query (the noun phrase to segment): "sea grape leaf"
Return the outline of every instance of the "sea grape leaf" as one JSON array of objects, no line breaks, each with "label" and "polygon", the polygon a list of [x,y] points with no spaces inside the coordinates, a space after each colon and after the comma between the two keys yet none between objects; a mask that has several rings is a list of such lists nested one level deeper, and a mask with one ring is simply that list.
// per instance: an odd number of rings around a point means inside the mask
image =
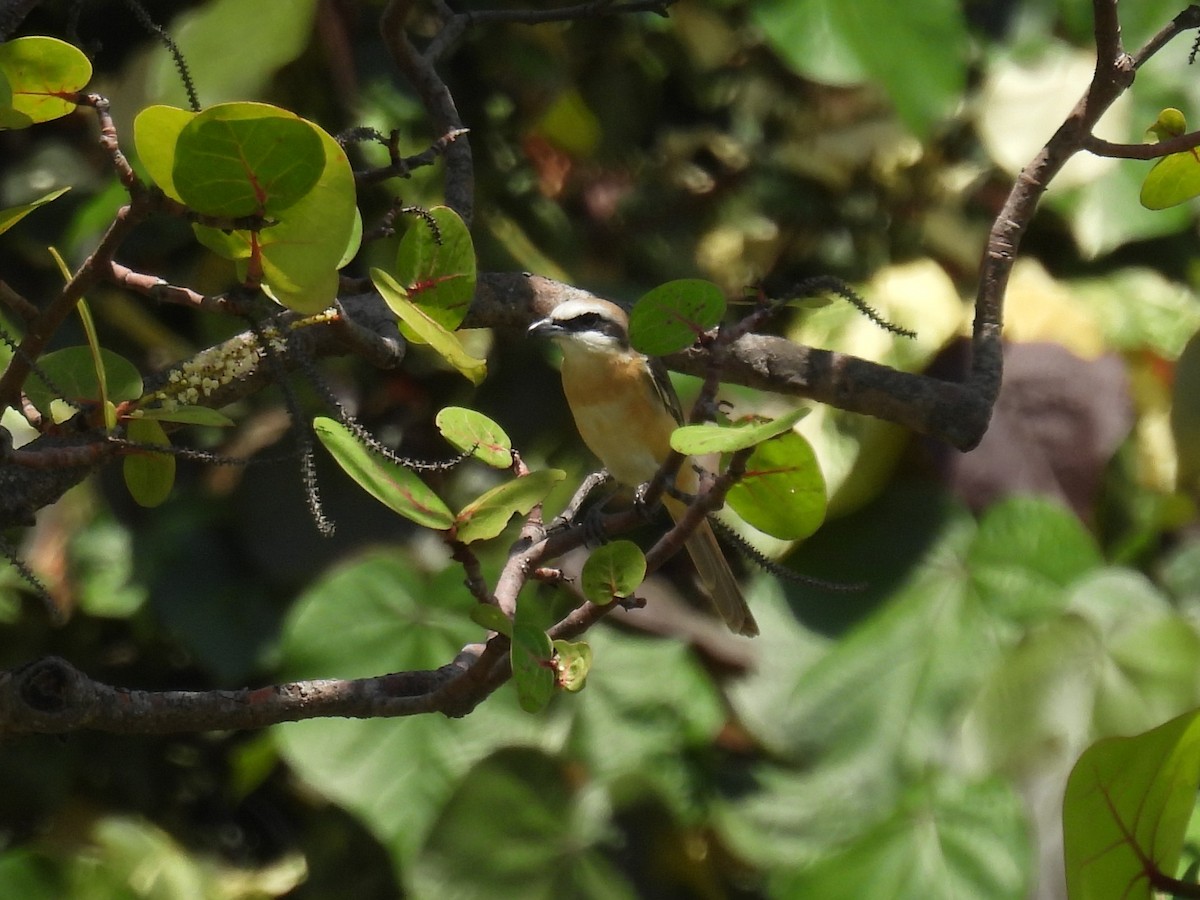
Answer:
[{"label": "sea grape leaf", "polygon": [[418,332],[426,343],[453,367],[474,384],[480,384],[486,375],[486,361],[471,357],[453,332],[447,330],[423,308],[408,300],[408,291],[384,270],[374,267],[371,271],[372,281],[384,300],[401,321],[413,331]]},{"label": "sea grape leaf", "polygon": [[694,343],[698,335],[716,326],[725,314],[726,303],[723,293],[715,284],[701,279],[678,279],[656,287],[641,297],[630,311],[629,329],[631,345],[638,351],[650,356],[662,356],[687,348]]},{"label": "sea grape leaf", "polygon": [[684,426],[676,429],[671,436],[671,448],[688,456],[712,453],[728,453],[754,446],[787,431],[811,411],[802,406],[774,420],[748,422],[734,425],[724,426],[709,423]]},{"label": "sea grape leaf", "polygon": [[191,119],[180,132],[176,142],[172,181],[182,200],[193,209],[204,214],[234,218],[253,215],[274,216],[293,206],[316,185],[324,169],[324,153],[318,133],[303,119],[269,115],[252,118],[243,118],[238,104],[210,108]]},{"label": "sea grape leaf", "polygon": [[7,90],[0,92],[0,129],[15,129],[60,118],[73,112],[77,106],[71,96],[84,88],[91,79],[92,71],[91,63],[80,49],[64,41],[44,36],[27,36],[0,43],[0,75]]},{"label": "sea grape leaf", "polygon": [[[396,282],[404,288],[406,299],[421,309],[425,315],[448,331],[455,331],[463,320],[476,290],[476,259],[469,229],[455,211],[441,205],[428,211],[436,228],[422,218],[418,219],[402,238],[398,250],[394,275]],[[407,339],[427,342],[422,330],[410,326],[402,317],[401,330]]]},{"label": "sea grape leaf", "polygon": [[462,509],[455,520],[455,532],[458,539],[464,543],[490,539],[499,535],[514,514],[526,515],[536,504],[541,502],[557,482],[565,478],[565,472],[558,470],[540,470],[504,483],[489,490]]},{"label": "sea grape leaf", "polygon": [[313,423],[314,430],[322,443],[342,468],[365,490],[390,509],[418,524],[438,530],[447,530],[454,524],[454,517],[443,501],[413,472],[379,455],[363,445],[357,437],[337,421],[326,417],[317,417]]},{"label": "sea grape leaf", "polygon": [[640,548],[633,542],[626,540],[616,540],[597,548],[588,558],[583,567],[580,578],[580,589],[589,600],[598,605],[605,605],[617,598],[626,598],[632,595],[645,578],[646,570],[646,559]]},{"label": "sea grape leaf", "polygon": [[[176,465],[175,457],[169,453],[158,453],[141,450],[133,450],[123,459],[123,477],[130,494],[139,505],[148,508],[156,507],[165,501],[170,494],[175,479]],[[152,419],[134,417],[127,422],[127,435],[130,440],[140,443],[169,447],[170,441],[160,423]]]},{"label": "sea grape leaf", "polygon": [[[26,394],[33,405],[44,415],[50,415],[50,403],[59,398],[77,407],[82,403],[100,401],[101,392],[92,350],[87,346],[77,346],[49,352],[38,359],[38,368],[53,386],[43,381],[37,372],[30,374],[25,386]],[[142,379],[136,367],[130,362],[112,351],[101,348],[100,353],[104,371],[108,399],[115,403],[136,399],[143,394]]]},{"label": "sea grape leaf", "polygon": [[1137,736],[1107,738],[1090,746],[1079,759],[1068,778],[1063,807],[1063,826],[1068,896],[1074,900],[1109,897],[1150,900],[1156,895],[1148,876],[1147,865],[1166,875],[1174,875],[1200,780],[1200,713],[1193,711]]},{"label": "sea grape leaf", "polygon": [[762,532],[783,540],[802,540],[814,533],[824,520],[827,503],[825,482],[812,447],[804,437],[793,431],[783,433],[758,445],[747,462],[745,476],[729,490],[726,499],[728,505],[745,521]]},{"label": "sea grape leaf", "polygon": [[434,422],[445,439],[459,450],[465,452],[469,451],[479,460],[493,467],[504,469],[509,468],[513,462],[511,440],[501,427],[488,417],[474,410],[458,407],[446,407],[439,411]]}]

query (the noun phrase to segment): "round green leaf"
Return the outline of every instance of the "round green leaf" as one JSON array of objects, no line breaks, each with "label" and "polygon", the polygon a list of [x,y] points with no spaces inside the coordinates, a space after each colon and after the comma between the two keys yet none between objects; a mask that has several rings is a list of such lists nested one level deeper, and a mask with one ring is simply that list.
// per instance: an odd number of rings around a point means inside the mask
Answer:
[{"label": "round green leaf", "polygon": [[801,540],[813,534],[824,521],[827,503],[824,479],[814,452],[807,440],[796,432],[787,432],[756,446],[747,463],[745,477],[731,488],[726,497],[727,504],[749,524],[761,531],[782,540]]},{"label": "round green leaf", "polygon": [[671,448],[688,456],[715,453],[728,453],[751,447],[787,431],[811,411],[807,408],[799,408],[774,420],[755,421],[729,426],[722,426],[709,423],[685,426],[676,429],[671,436]]},{"label": "round green leaf", "polygon": [[[135,502],[144,507],[151,508],[158,506],[167,499],[174,484],[176,461],[172,454],[133,450],[123,459],[123,474],[126,486]],[[136,418],[128,420],[127,433],[129,440],[141,443],[169,447],[170,441],[161,425],[152,419]]]},{"label": "round green leaf", "polygon": [[408,299],[407,290],[382,269],[374,268],[370,272],[374,285],[390,308],[411,331],[418,333],[425,342],[454,368],[475,384],[481,383],[486,374],[486,361],[473,358],[465,350],[455,334],[447,330],[423,308],[419,307]]},{"label": "round green leaf", "polygon": [[390,509],[418,524],[438,530],[448,530],[454,522],[454,516],[439,497],[414,473],[368,449],[347,429],[336,420],[318,416],[313,423],[313,428],[322,443],[342,468],[365,490]]},{"label": "round green leaf", "polygon": [[93,73],[90,62],[81,50],[66,42],[50,37],[30,36],[19,38],[0,44],[0,71],[7,86],[7,100],[0,108],[0,128],[21,128],[59,118],[73,112],[76,106],[71,96],[85,88]]},{"label": "round green leaf", "polygon": [[0,235],[5,232],[30,213],[41,206],[51,202],[67,192],[70,188],[64,187],[48,193],[28,203],[6,209],[0,211]]},{"label": "round green leaf", "polygon": [[[475,291],[476,277],[476,259],[469,230],[458,214],[448,207],[441,206],[428,210],[437,226],[436,233],[424,219],[418,218],[403,236],[398,249],[394,279],[404,288],[406,298],[421,309],[428,317],[448,331],[454,331],[464,319]],[[412,327],[402,318],[401,330],[408,340],[427,341],[422,331]]]},{"label": "round green leaf", "polygon": [[169,106],[155,105],[142,110],[134,119],[134,138],[139,160],[146,169],[150,179],[170,197],[179,202],[183,202],[174,184],[175,150],[180,133],[199,114]]},{"label": "round green leaf", "polygon": [[552,663],[552,648],[550,639],[543,628],[533,604],[527,599],[523,602],[518,602],[513,624],[510,655],[514,683],[521,708],[530,713],[537,713],[546,707],[554,693],[555,675]]},{"label": "round green leaf", "polygon": [[724,315],[726,304],[722,291],[713,283],[700,279],[679,279],[656,287],[641,297],[631,310],[629,328],[631,345],[640,352],[652,356],[662,356],[681,350],[692,345],[699,334],[716,326]]},{"label": "round green leaf", "polygon": [[[250,259],[256,248],[261,260],[264,290],[281,305],[303,314],[316,314],[329,306],[336,297],[339,284],[338,268],[354,257],[361,236],[353,172],[342,148],[328,133],[285,110],[263,104],[240,103],[213,107],[227,118],[275,118],[303,123],[318,137],[325,162],[317,180],[299,200],[277,213],[279,221],[255,234],[245,231],[226,232],[199,225],[192,226],[198,240],[215,252],[236,262],[238,278],[247,278]],[[178,117],[158,114],[146,124],[147,139],[160,156],[167,144],[174,155],[173,132],[178,139]],[[157,182],[167,190],[157,169],[152,169]]]},{"label": "round green leaf", "polygon": [[325,156],[320,137],[314,127],[302,119],[273,114],[247,118],[247,108],[259,104],[228,104],[210,108],[191,119],[178,135],[171,181],[186,205],[201,213],[232,218],[252,215],[275,216],[294,205],[317,184],[324,168]]},{"label": "round green leaf", "polygon": [[617,540],[600,547],[589,556],[582,569],[580,580],[580,589],[591,602],[602,605],[612,602],[614,598],[626,598],[632,595],[645,578],[646,570],[645,556],[637,545],[628,540]]},{"label": "round green leaf", "polygon": [[[38,368],[55,387],[51,388],[35,371],[27,380],[25,387],[26,394],[35,407],[44,415],[50,415],[51,402],[59,398],[77,406],[83,403],[100,401],[101,394],[92,349],[86,346],[77,346],[51,352],[38,359]],[[141,375],[132,363],[117,354],[100,348],[100,356],[104,369],[108,400],[115,403],[139,398],[143,392]],[[64,393],[57,393],[56,388]]]},{"label": "round green leaf", "polygon": [[511,639],[513,630],[512,621],[496,606],[481,604],[477,604],[471,608],[470,617],[472,621],[491,631],[507,636]]},{"label": "round green leaf", "polygon": [[1174,206],[1200,195],[1200,151],[1191,150],[1180,153],[1171,154],[1159,160],[1148,174],[1142,186],[1139,199],[1142,205],[1151,210],[1159,210]]},{"label": "round green leaf", "polygon": [[440,432],[447,441],[463,452],[472,451],[475,458],[497,468],[506,469],[512,466],[512,443],[509,437],[498,424],[483,414],[473,410],[460,407],[445,407],[437,414],[435,422]]},{"label": "round green leaf", "polygon": [[591,648],[586,642],[574,642],[562,640],[552,641],[558,687],[572,694],[582,690],[586,683],[586,679],[592,665],[593,655]]},{"label": "round green leaf", "polygon": [[463,508],[455,520],[455,533],[458,540],[467,543],[494,538],[503,531],[513,514],[525,515],[538,503],[542,501],[556,483],[565,477],[565,472],[558,470],[540,470],[497,486],[491,489]]}]

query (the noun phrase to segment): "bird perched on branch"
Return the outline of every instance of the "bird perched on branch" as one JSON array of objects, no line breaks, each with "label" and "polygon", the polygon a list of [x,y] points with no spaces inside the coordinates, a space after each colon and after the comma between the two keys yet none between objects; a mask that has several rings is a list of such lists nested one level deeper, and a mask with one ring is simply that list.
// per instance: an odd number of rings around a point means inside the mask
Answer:
[{"label": "bird perched on branch", "polygon": [[[662,366],[629,345],[627,313],[617,305],[594,297],[561,302],[549,315],[530,326],[529,334],[554,340],[563,351],[562,376],[564,392],[583,441],[618,482],[636,487],[652,479],[671,452],[670,436],[682,420],[678,400]],[[758,627],[708,522],[703,520],[686,540],[686,547],[711,602],[732,631],[746,635],[758,634]],[[674,483],[681,493],[695,494],[699,485],[695,470],[685,462]],[[662,500],[675,522],[686,513],[686,504],[668,494]]]}]

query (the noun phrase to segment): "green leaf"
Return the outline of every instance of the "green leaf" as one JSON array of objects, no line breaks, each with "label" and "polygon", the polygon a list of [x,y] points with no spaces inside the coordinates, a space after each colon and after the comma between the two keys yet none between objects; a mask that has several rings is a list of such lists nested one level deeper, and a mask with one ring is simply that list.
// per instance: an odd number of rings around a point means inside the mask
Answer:
[{"label": "green leaf", "polygon": [[[516,707],[512,690],[501,691],[464,718],[453,719],[440,715],[368,720],[324,719],[276,726],[271,731],[289,768],[314,791],[349,810],[392,853],[398,877],[409,881],[415,854],[459,779],[473,764],[499,746],[516,742],[529,746],[546,746],[554,739],[545,733],[545,719],[527,716]],[[468,617],[476,602],[462,586],[462,572],[454,566],[431,578],[421,575],[426,562],[396,546],[388,546],[335,569],[306,590],[290,609],[282,630],[280,650],[284,680],[369,677],[383,673],[435,669],[451,661],[463,646],[479,639],[479,629]]]},{"label": "green leaf", "polygon": [[[447,331],[455,331],[464,319],[475,291],[476,277],[476,259],[469,230],[461,218],[451,208],[433,207],[429,212],[437,226],[436,233],[424,219],[418,218],[403,236],[398,250],[395,271],[395,281],[403,287],[406,299],[417,306],[429,318]],[[421,330],[412,326],[402,317],[401,330],[407,339],[423,343],[428,341]]]},{"label": "green leaf", "polygon": [[824,520],[827,502],[824,479],[814,452],[807,440],[796,432],[785,432],[758,445],[747,462],[745,476],[731,488],[726,497],[727,504],[749,524],[765,533],[782,540],[802,540],[815,532]]},{"label": "green leaf", "polygon": [[[248,26],[245,3],[240,0],[213,0],[202,5],[188,8],[170,21],[167,29],[187,64],[205,102],[214,103],[264,96],[273,73],[302,54],[312,40],[316,0],[259,0],[255,3],[252,27]],[[156,44],[144,68],[135,64],[137,83],[154,101],[184,106],[188,99],[171,55]],[[238,65],[228,65],[231,59],[239,60]]]},{"label": "green leaf", "polygon": [[631,900],[636,895],[619,871],[611,865],[597,846],[604,833],[595,808],[584,804],[567,767],[555,757],[529,748],[505,748],[476,765],[452,793],[429,834],[415,869],[413,897],[453,897],[459,900],[493,900],[497,898],[586,898],[590,900]]},{"label": "green leaf", "polygon": [[1015,621],[1036,621],[1061,610],[1065,601],[1064,589],[1082,576],[1104,564],[1102,554],[1094,538],[1073,513],[1058,504],[1034,497],[1011,497],[991,506],[981,519],[978,533],[966,560],[974,584],[989,597],[993,610]]},{"label": "green leaf", "polygon": [[[175,479],[176,461],[172,454],[133,450],[123,459],[123,477],[131,496],[141,507],[152,508],[164,502],[170,494]],[[161,425],[152,419],[132,418],[127,422],[127,435],[129,440],[141,443],[169,447],[170,441]]]},{"label": "green leaf", "polygon": [[541,502],[557,482],[565,478],[565,472],[558,470],[539,470],[492,488],[463,508],[455,519],[455,533],[458,540],[467,543],[494,538],[502,532],[514,514],[526,515],[537,504]]},{"label": "green leaf", "polygon": [[807,407],[802,407],[773,420],[755,421],[729,426],[722,426],[709,423],[684,426],[676,429],[671,436],[672,449],[689,456],[717,453],[728,453],[754,446],[787,431],[811,411]]},{"label": "green leaf", "polygon": [[593,653],[587,642],[574,642],[555,639],[552,643],[554,654],[557,687],[570,693],[580,692],[584,687],[593,662]]},{"label": "green leaf", "polygon": [[968,896],[993,900],[1023,900],[1029,891],[1031,846],[1021,801],[1010,785],[997,781],[971,785],[956,784],[948,781],[934,786],[919,785],[907,792],[891,815],[807,868],[773,879],[771,895],[782,897],[811,897],[826,900],[860,900],[864,898],[922,898],[926,900],[959,900]]},{"label": "green leaf", "polygon": [[217,410],[201,406],[190,406],[171,409],[139,407],[140,418],[189,425],[217,427],[229,427],[235,424],[234,420]]},{"label": "green leaf", "polygon": [[516,691],[521,708],[530,713],[538,713],[546,707],[554,693],[555,675],[552,663],[552,647],[550,639],[543,628],[533,602],[527,598],[522,602],[518,602],[513,624],[510,657]]},{"label": "green leaf", "polygon": [[512,621],[496,606],[481,604],[477,604],[470,610],[470,617],[472,621],[491,631],[507,636],[511,639],[513,630]]},{"label": "green leaf", "polygon": [[424,342],[429,344],[432,349],[474,384],[480,384],[486,375],[486,361],[470,357],[455,335],[446,329],[434,318],[407,298],[407,290],[382,269],[372,268],[371,273],[372,281],[384,300],[401,321],[414,331],[420,334]]},{"label": "green leaf", "polygon": [[7,231],[34,210],[53,201],[68,191],[70,187],[63,187],[48,193],[28,203],[0,210],[0,235]]},{"label": "green leaf", "polygon": [[32,124],[50,121],[72,113],[77,106],[70,96],[82,90],[91,79],[92,69],[90,62],[82,51],[70,44],[54,38],[39,36],[15,38],[0,45],[0,71],[8,88],[0,99],[6,99],[6,103],[0,107],[0,128],[25,128]]},{"label": "green leaf", "polygon": [[588,558],[583,567],[580,579],[580,589],[587,599],[599,605],[605,605],[617,598],[628,598],[644,580],[646,572],[646,559],[640,548],[631,541],[617,540],[597,548]]},{"label": "green leaf", "polygon": [[1142,185],[1139,200],[1144,207],[1153,210],[1160,210],[1174,206],[1200,195],[1200,151],[1193,149],[1179,153],[1171,154],[1159,160],[1150,171]]},{"label": "green leaf", "polygon": [[1068,896],[1074,900],[1108,897],[1152,899],[1156,895],[1148,880],[1147,863],[1166,876],[1175,874],[1200,778],[1200,712],[1190,712],[1145,733],[1130,737],[1107,738],[1091,746],[1079,759],[1068,778],[1063,809],[1063,826]]},{"label": "green leaf", "polygon": [[449,443],[464,452],[472,451],[475,458],[493,467],[506,469],[512,466],[512,446],[511,439],[498,424],[483,414],[473,410],[460,407],[446,407],[438,412],[435,422],[440,432]]},{"label": "green leaf", "polygon": [[[215,106],[198,115],[166,107],[152,107],[142,112],[135,121],[135,136],[139,153],[153,180],[170,196],[183,202],[176,184],[176,149],[182,133],[202,115],[221,122],[270,119],[293,123],[284,127],[299,133],[299,123],[317,135],[325,162],[314,185],[297,200],[291,173],[286,173],[282,198],[293,201],[285,208],[273,211],[279,221],[255,234],[247,231],[226,232],[200,225],[192,226],[198,240],[210,249],[235,263],[239,279],[248,278],[250,258],[257,253],[261,262],[264,289],[280,304],[303,314],[314,314],[328,307],[336,297],[339,282],[338,268],[354,256],[360,236],[354,177],[345,153],[335,140],[319,127],[277,107],[259,103],[234,103]],[[243,173],[238,176],[240,186],[247,183]],[[286,170],[286,161],[272,171]],[[198,169],[195,177],[203,179],[203,169]],[[306,156],[306,167],[314,160]]]},{"label": "green leaf", "polygon": [[[52,400],[61,399],[77,407],[87,403],[99,401],[101,393],[91,349],[85,345],[51,352],[38,359],[38,367],[56,388],[44,383],[37,373],[31,374],[26,383],[25,390],[30,400],[43,415],[49,416]],[[115,403],[136,399],[143,393],[142,377],[132,363],[117,354],[102,348],[100,354],[103,364],[109,400]],[[54,388],[63,390],[64,395],[60,396]]]},{"label": "green leaf", "polygon": [[150,179],[170,197],[178,202],[184,202],[174,184],[175,150],[180,133],[198,114],[169,106],[155,105],[140,111],[134,121],[134,140],[140,162],[145,166]]},{"label": "green leaf", "polygon": [[630,312],[629,332],[632,348],[650,356],[662,356],[690,347],[700,334],[716,326],[724,316],[726,305],[724,295],[715,284],[701,279],[679,279],[656,287],[641,297]]},{"label": "green leaf", "polygon": [[444,503],[416,474],[368,449],[347,429],[336,420],[318,416],[313,423],[314,430],[322,443],[342,468],[364,489],[383,504],[404,517],[423,526],[444,531],[454,524],[454,516]]},{"label": "green leaf", "polygon": [[274,217],[294,205],[313,188],[321,176],[325,162],[324,151],[317,130],[303,119],[269,115],[248,118],[247,106],[258,107],[253,104],[232,104],[210,108],[191,119],[180,132],[176,141],[172,181],[184,203],[200,213],[231,218],[255,215]]},{"label": "green leaf", "polygon": [[890,0],[857,0],[853,4],[834,0],[764,0],[754,6],[754,16],[777,55],[799,75],[833,84],[859,83],[869,78],[875,80],[889,95],[901,120],[918,135],[925,135],[956,108],[965,90],[970,43],[961,7],[957,0],[928,0],[916,5],[895,3]]}]

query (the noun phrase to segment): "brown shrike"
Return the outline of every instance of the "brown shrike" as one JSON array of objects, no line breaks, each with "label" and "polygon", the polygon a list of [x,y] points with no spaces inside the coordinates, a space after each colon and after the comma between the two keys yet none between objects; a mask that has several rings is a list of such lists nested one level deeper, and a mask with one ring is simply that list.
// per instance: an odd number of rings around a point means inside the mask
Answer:
[{"label": "brown shrike", "polygon": [[[629,347],[627,312],[611,302],[591,298],[566,300],[529,328],[530,334],[555,340],[563,352],[561,375],[566,398],[583,441],[617,481],[635,487],[651,480],[671,452],[670,436],[682,420],[678,399],[660,364]],[[734,632],[755,636],[759,630],[708,522],[703,520],[687,539],[686,548],[718,613]],[[695,470],[685,462],[674,482],[680,493],[695,494],[699,482]],[[686,504],[668,494],[662,500],[676,522],[686,511]]]}]

